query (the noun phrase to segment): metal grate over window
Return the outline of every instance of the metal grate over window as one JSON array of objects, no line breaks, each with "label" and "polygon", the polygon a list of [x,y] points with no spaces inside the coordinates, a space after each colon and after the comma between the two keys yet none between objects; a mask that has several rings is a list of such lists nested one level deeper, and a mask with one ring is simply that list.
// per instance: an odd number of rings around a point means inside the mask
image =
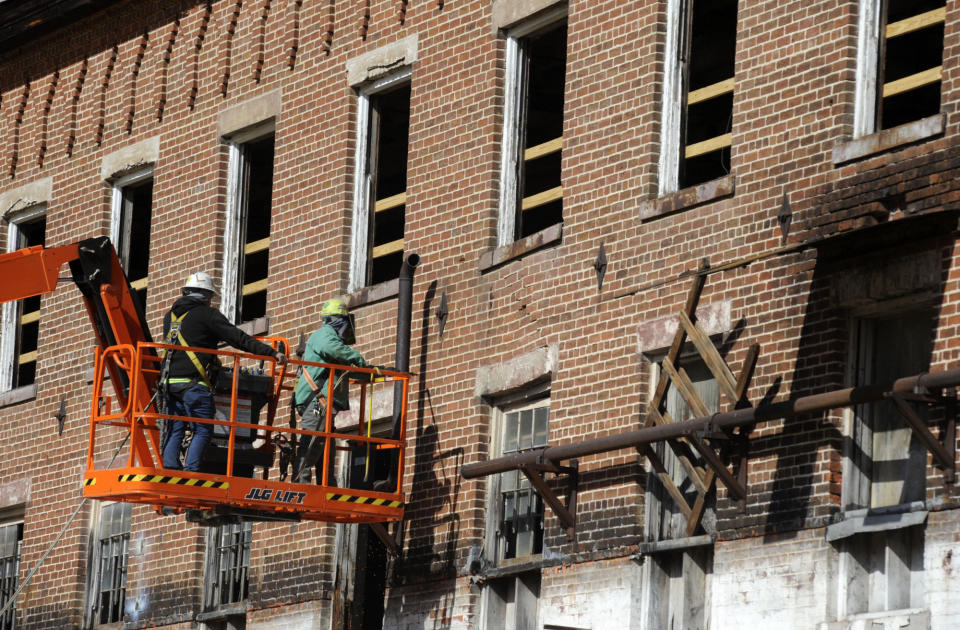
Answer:
[{"label": "metal grate over window", "polygon": [[[544,508],[541,497],[532,487],[528,479],[516,470],[500,474],[500,499],[501,517],[498,534],[500,538],[500,559],[506,559],[540,553],[542,549]],[[546,446],[548,441],[549,406],[543,405],[536,407],[505,413],[502,452],[506,456]]]},{"label": "metal grate over window", "polygon": [[[0,606],[6,605],[17,588],[19,571],[21,547],[23,538],[23,522],[0,525]],[[15,606],[11,606],[0,618],[0,630],[13,630],[17,627],[16,610]]]},{"label": "metal grate over window", "polygon": [[127,503],[115,503],[104,506],[101,510],[98,537],[98,552],[99,564],[96,609],[96,619],[99,624],[114,623],[122,620],[126,585],[132,505]]},{"label": "metal grate over window", "polygon": [[207,604],[211,607],[241,602],[247,599],[249,582],[249,566],[252,531],[251,522],[221,525],[216,531],[216,548],[213,556],[215,565],[212,572],[215,577]]}]

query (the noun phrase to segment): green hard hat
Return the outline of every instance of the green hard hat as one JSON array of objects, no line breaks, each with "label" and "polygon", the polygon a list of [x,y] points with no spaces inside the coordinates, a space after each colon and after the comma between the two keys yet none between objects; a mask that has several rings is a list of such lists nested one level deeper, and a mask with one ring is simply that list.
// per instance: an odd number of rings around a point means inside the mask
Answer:
[{"label": "green hard hat", "polygon": [[344,316],[348,315],[348,309],[346,305],[342,300],[334,298],[326,301],[322,307],[321,316]]}]

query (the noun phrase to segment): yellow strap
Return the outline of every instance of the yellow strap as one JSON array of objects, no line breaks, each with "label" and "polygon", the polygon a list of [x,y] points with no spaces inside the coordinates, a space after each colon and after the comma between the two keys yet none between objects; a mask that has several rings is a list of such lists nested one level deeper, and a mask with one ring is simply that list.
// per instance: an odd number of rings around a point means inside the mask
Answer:
[{"label": "yellow strap", "polygon": [[[190,346],[180,331],[180,324],[190,311],[186,311],[178,318],[171,310],[171,322],[166,343],[171,346],[173,334],[175,333],[180,345],[185,346]],[[194,352],[188,350],[184,350],[190,360],[199,374],[203,383],[212,391],[213,388],[204,368]]]},{"label": "yellow strap", "polygon": [[[368,402],[367,427],[367,438],[371,437],[372,420],[373,400],[375,378],[374,373],[370,373],[370,388]],[[364,481],[369,481],[369,476],[371,449],[371,443],[368,441],[366,445],[365,470]]]}]

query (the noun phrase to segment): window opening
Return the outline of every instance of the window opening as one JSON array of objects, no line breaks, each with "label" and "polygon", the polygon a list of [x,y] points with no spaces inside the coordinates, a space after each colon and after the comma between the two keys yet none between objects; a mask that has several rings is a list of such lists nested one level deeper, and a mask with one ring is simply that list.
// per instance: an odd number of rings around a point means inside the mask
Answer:
[{"label": "window opening", "polygon": [[651,630],[670,629],[707,628],[707,577],[712,571],[713,547],[694,547],[686,549],[652,554],[648,559],[649,572],[646,587],[648,600],[645,627]]},{"label": "window opening", "polygon": [[402,264],[405,246],[404,241],[411,87],[407,74],[397,77],[390,77],[385,84],[379,83],[360,94],[361,125],[366,131],[362,169],[358,179],[359,194],[357,201],[360,213],[366,221],[365,242],[361,244],[362,251],[355,252],[355,256],[363,260],[362,285],[378,284],[398,277]]},{"label": "window opening", "polygon": [[[500,245],[523,238],[562,221],[563,193],[561,172],[562,160],[567,34],[567,20],[548,16],[553,22],[543,29],[530,33],[540,22],[517,29],[507,38],[508,101],[504,142],[503,204]],[[515,196],[509,191],[513,187]]]},{"label": "window opening", "polygon": [[96,558],[97,573],[94,584],[96,599],[93,605],[95,624],[104,624],[122,621],[127,577],[128,553],[132,507],[130,503],[115,503],[101,506],[99,521]]},{"label": "window opening", "polygon": [[209,610],[225,605],[244,601],[248,598],[250,553],[252,537],[252,524],[247,522],[220,525],[211,529],[208,535],[208,563],[207,567],[208,585],[205,608]]},{"label": "window opening", "polygon": [[225,250],[222,310],[235,321],[241,323],[265,317],[268,297],[268,278],[274,154],[274,137],[272,133],[264,135],[261,130],[257,136],[235,138],[230,146],[233,188],[228,229],[228,238],[235,239],[235,243],[228,243]]},{"label": "window opening", "polygon": [[152,213],[153,181],[151,170],[118,181],[114,187],[114,204],[115,222],[113,240],[116,246],[118,255],[131,286],[140,300],[141,306],[145,308],[149,281],[148,275]]},{"label": "window opening", "polygon": [[[13,389],[33,384],[36,378],[41,307],[41,298],[36,296],[4,305],[3,364],[0,368],[5,389]],[[45,244],[45,230],[46,222],[43,207],[18,221],[11,221],[8,230],[8,252],[24,248]]]},{"label": "window opening", "polygon": [[730,172],[737,17],[737,0],[689,0],[687,23],[681,27],[687,29],[686,47],[682,49],[680,61],[686,67],[686,99],[679,167],[679,187],[684,188],[722,177]]},{"label": "window opening", "polygon": [[[498,560],[504,560],[542,553],[544,501],[525,475],[518,470],[500,473],[499,480]],[[545,447],[548,441],[549,419],[549,401],[542,401],[534,407],[503,412],[502,456],[513,455],[537,448]]]},{"label": "window opening", "polygon": [[882,32],[880,62],[878,69],[879,85],[878,111],[879,129],[886,129],[936,114],[940,111],[945,12],[945,0],[887,0],[885,25]]},{"label": "window opening", "polygon": [[[15,522],[8,522],[0,526],[0,607],[4,606],[13,595],[17,588],[23,535],[23,521],[21,519]],[[0,630],[14,630],[17,626],[16,606],[14,603],[0,618]]]}]

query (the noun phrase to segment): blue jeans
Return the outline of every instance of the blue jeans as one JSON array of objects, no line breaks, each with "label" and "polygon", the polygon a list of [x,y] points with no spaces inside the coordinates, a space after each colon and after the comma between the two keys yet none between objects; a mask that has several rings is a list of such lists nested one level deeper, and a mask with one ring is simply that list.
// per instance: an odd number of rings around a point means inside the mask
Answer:
[{"label": "blue jeans", "polygon": [[[180,471],[181,467],[179,456],[180,449],[188,424],[194,433],[188,449],[183,470],[193,472],[198,471],[205,451],[213,432],[214,424],[198,423],[172,420],[168,429],[166,438],[163,444],[163,468]],[[212,392],[203,384],[196,384],[182,391],[169,391],[167,397],[167,411],[173,415],[201,418],[215,418],[215,404]]]}]

